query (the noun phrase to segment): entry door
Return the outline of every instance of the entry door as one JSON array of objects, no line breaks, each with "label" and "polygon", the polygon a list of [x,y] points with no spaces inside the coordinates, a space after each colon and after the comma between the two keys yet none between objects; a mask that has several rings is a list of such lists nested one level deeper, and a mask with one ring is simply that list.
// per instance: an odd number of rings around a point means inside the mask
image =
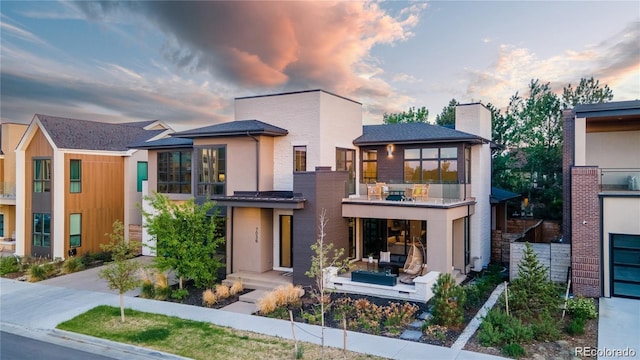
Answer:
[{"label": "entry door", "polygon": [[51,230],[51,217],[49,213],[34,213],[32,219],[32,247],[31,256],[40,257],[51,258],[51,238],[50,234]]},{"label": "entry door", "polygon": [[385,250],[385,245],[387,237],[387,219],[371,219],[367,218],[363,220],[363,257],[372,254],[377,257],[381,251]]},{"label": "entry door", "polygon": [[293,241],[293,228],[292,215],[280,215],[279,219],[280,237],[280,267],[287,268],[293,268],[293,253],[292,249]]},{"label": "entry door", "polygon": [[640,298],[640,235],[612,234],[610,240],[611,247],[610,251],[611,257],[611,292],[612,296]]}]

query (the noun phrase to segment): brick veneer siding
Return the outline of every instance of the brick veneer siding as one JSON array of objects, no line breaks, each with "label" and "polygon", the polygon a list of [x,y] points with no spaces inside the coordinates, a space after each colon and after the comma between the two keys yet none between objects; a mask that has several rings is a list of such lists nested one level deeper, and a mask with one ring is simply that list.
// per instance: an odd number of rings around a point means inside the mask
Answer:
[{"label": "brick veneer siding", "polygon": [[574,294],[592,297],[601,297],[601,256],[600,233],[601,235],[598,167],[572,167],[571,172],[571,207],[572,211],[571,218],[572,248],[572,276]]},{"label": "brick veneer siding", "polygon": [[325,241],[335,244],[333,249],[348,248],[348,219],[342,217],[342,200],[346,195],[346,185],[348,181],[348,173],[344,171],[334,171],[321,170],[314,172],[294,173],[294,192],[302,194],[306,200],[304,209],[294,211],[293,222],[293,284],[307,286],[315,286],[315,280],[306,276],[305,272],[310,269],[313,252],[310,247],[317,239],[319,235],[319,223],[322,210],[326,208],[327,223],[325,229]]},{"label": "brick veneer siding", "polygon": [[571,233],[571,177],[571,168],[574,164],[575,144],[575,116],[572,110],[564,110],[563,113],[564,122],[563,127],[563,137],[564,141],[563,148],[563,168],[562,172],[563,178],[563,211],[562,234],[564,243],[571,243],[572,238]]}]

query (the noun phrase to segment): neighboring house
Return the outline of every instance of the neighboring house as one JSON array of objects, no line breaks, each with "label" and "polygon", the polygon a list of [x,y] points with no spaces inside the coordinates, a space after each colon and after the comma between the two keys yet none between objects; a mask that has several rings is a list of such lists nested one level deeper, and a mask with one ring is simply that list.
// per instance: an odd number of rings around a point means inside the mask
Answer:
[{"label": "neighboring house", "polygon": [[0,242],[5,242],[0,247],[13,251],[15,247],[15,243],[16,203],[16,160],[15,149],[19,141],[23,135],[27,127],[25,124],[3,123],[0,126],[0,224]]},{"label": "neighboring house", "polygon": [[165,137],[171,130],[159,121],[152,121],[118,124],[63,118],[36,114],[16,148],[16,254],[53,258],[64,258],[75,252],[79,254],[101,252],[100,245],[109,241],[105,234],[112,232],[112,225],[117,219],[125,224],[125,237],[129,238],[129,226],[141,225],[141,216],[136,204],[141,203],[141,184],[146,179],[147,167],[146,151],[128,149],[129,144]]},{"label": "neighboring house", "polygon": [[[362,104],[322,90],[305,91],[235,99],[235,121],[172,134],[172,142],[161,140],[136,146],[149,151],[149,192],[158,191],[177,201],[195,196],[197,201],[214,200],[222,210],[226,235],[227,273],[262,273],[275,270],[290,272],[294,283],[308,285],[313,281],[304,274],[310,269],[312,253],[310,246],[318,239],[320,215],[326,213],[325,239],[339,248],[344,248],[349,259],[359,260],[373,254],[377,259],[381,250],[403,257],[414,240],[426,245],[428,270],[466,274],[470,269],[479,270],[490,262],[491,198],[490,161],[491,112],[480,104],[461,105],[456,109],[456,130],[428,124],[410,124],[362,126]],[[417,201],[401,201],[407,189],[412,189],[415,183],[429,183],[429,195]],[[367,196],[367,183],[385,182],[385,189],[396,196],[371,199]],[[153,243],[146,235],[143,241]]]},{"label": "neighboring house", "polygon": [[572,282],[574,293],[590,297],[613,296],[640,298],[640,100],[575,106],[576,108],[564,112],[564,152],[563,156],[564,196],[563,236],[565,241],[572,244]]}]

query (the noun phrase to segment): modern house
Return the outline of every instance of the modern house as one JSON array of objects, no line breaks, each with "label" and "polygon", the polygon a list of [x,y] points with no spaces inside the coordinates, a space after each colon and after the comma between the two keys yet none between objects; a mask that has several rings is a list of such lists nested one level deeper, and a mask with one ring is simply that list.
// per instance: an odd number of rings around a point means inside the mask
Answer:
[{"label": "modern house", "polygon": [[[318,239],[320,218],[323,213],[325,240],[346,251],[346,256],[355,261],[372,255],[377,262],[382,251],[404,259],[414,244],[420,245],[429,271],[465,274],[473,269],[481,270],[490,261],[491,204],[490,158],[491,112],[479,103],[459,106],[456,111],[456,130],[428,124],[362,125],[362,104],[320,89],[269,95],[235,98],[235,121],[175,133],[166,139],[135,146],[149,151],[148,192],[158,191],[177,201],[193,197],[200,201],[207,199],[216,201],[225,220],[227,275],[281,271],[289,274],[295,284],[312,284],[305,272],[310,269],[312,253],[310,245]],[[404,294],[415,293],[414,285],[404,285],[386,296],[403,298]],[[331,285],[347,290],[347,280],[337,280]],[[373,188],[380,193],[371,198],[369,190]],[[153,243],[145,234],[142,241]],[[425,189],[416,193],[414,188]]]},{"label": "modern house", "polygon": [[582,105],[564,112],[564,151],[563,155],[564,201],[563,236],[572,246],[572,280],[574,293],[590,297],[613,296],[640,298],[640,100]]},{"label": "modern house", "polygon": [[142,220],[137,206],[142,200],[141,185],[147,174],[146,151],[127,148],[131,143],[160,139],[172,131],[159,121],[151,121],[117,124],[65,118],[36,114],[33,118],[16,148],[16,254],[53,258],[64,258],[73,253],[79,254],[101,252],[99,244],[109,242],[105,235],[112,232],[112,225],[117,219],[125,224],[125,237],[129,238],[129,226],[141,226]]},{"label": "modern house", "polygon": [[15,187],[16,183],[16,163],[15,148],[26,130],[27,126],[23,124],[7,123],[2,123],[0,126],[0,222],[0,248],[11,251],[15,251],[15,242],[16,196]]}]

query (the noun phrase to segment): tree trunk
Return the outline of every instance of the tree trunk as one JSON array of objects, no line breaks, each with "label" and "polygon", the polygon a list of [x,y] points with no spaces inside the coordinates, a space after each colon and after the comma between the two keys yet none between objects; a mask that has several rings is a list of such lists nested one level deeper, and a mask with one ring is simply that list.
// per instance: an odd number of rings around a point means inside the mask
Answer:
[{"label": "tree trunk", "polygon": [[179,278],[179,289],[183,289],[183,278],[181,275]]},{"label": "tree trunk", "polygon": [[120,302],[121,318],[121,322],[125,322],[124,305],[124,294],[122,293],[120,293]]}]

